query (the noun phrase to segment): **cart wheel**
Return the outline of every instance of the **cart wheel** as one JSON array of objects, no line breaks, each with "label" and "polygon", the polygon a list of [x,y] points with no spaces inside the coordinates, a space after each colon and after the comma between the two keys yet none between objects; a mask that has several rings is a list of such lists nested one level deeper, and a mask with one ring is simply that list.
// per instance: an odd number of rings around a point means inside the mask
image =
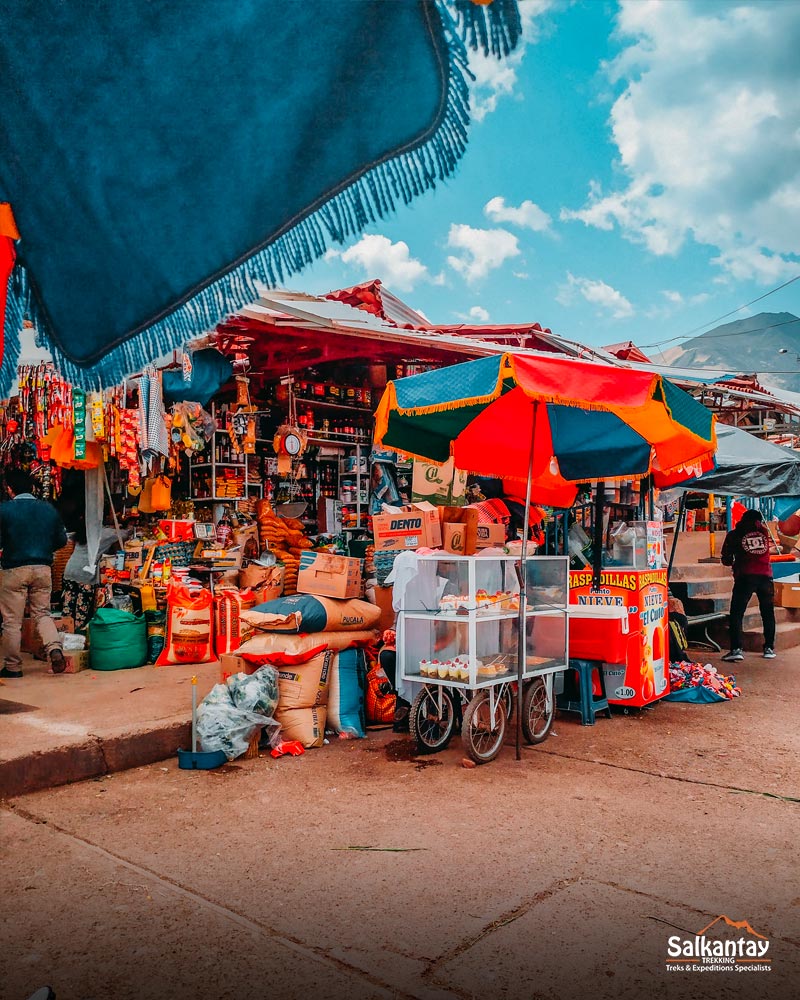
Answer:
[{"label": "cart wheel", "polygon": [[492,724],[490,700],[488,692],[484,690],[480,692],[470,701],[465,710],[462,732],[462,741],[465,751],[472,760],[479,764],[486,763],[494,759],[499,753],[504,741],[507,720],[505,700],[501,698],[496,701],[494,728]]},{"label": "cart wheel", "polygon": [[553,698],[548,712],[546,684],[541,677],[535,677],[526,688],[523,700],[522,729],[526,742],[530,744],[537,744],[543,742],[548,736],[554,720],[554,700]]},{"label": "cart wheel", "polygon": [[452,697],[446,687],[441,688],[441,716],[438,701],[438,692],[433,692],[426,686],[415,698],[411,708],[409,717],[410,733],[416,743],[419,754],[428,754],[438,752],[447,746],[453,733],[455,721],[455,714]]}]

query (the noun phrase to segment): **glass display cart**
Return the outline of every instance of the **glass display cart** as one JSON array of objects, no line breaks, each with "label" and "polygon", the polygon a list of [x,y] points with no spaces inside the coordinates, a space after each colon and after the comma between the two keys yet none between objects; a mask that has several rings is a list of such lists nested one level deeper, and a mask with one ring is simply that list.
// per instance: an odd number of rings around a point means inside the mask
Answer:
[{"label": "glass display cart", "polygon": [[[553,676],[567,667],[568,621],[568,558],[532,556],[526,559],[527,607],[521,612],[519,604],[519,556],[462,556],[438,553],[418,557],[418,572],[405,589],[404,606],[398,614],[397,651],[402,680],[423,685],[413,700],[410,717],[411,732],[422,754],[444,749],[460,724],[464,751],[477,763],[489,762],[499,753],[515,703],[520,702],[524,737],[530,743],[542,742],[549,734],[554,714]],[[525,659],[521,699],[517,690],[520,624],[525,634]]]}]

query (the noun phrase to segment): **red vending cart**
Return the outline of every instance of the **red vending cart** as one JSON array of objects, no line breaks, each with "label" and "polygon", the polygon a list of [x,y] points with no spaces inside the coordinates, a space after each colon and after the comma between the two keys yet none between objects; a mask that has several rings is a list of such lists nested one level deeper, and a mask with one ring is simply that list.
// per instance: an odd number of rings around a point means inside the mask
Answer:
[{"label": "red vending cart", "polygon": [[592,572],[588,570],[571,571],[569,597],[570,612],[569,657],[602,661],[608,702],[625,706],[642,707],[669,693],[667,569],[631,569],[623,567],[610,567],[602,571],[599,590],[592,590]]}]

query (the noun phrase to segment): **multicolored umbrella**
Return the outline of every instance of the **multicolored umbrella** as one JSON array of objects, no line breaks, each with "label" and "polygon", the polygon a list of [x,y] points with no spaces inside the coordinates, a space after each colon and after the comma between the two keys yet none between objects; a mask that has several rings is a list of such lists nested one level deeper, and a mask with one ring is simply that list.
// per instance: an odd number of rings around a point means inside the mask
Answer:
[{"label": "multicolored umbrella", "polygon": [[716,447],[715,420],[711,412],[660,375],[554,355],[502,354],[390,382],[377,409],[375,439],[380,445],[437,463],[453,457],[457,469],[529,484],[532,501],[558,507],[571,507],[579,484],[590,480],[620,480],[652,475],[655,486],[667,486],[713,468]]},{"label": "multicolored umbrella", "polygon": [[[527,555],[528,516],[531,500],[560,507],[572,506],[580,481],[620,479],[652,475],[656,485],[669,485],[687,477],[687,468],[713,469],[716,442],[715,417],[694,399],[658,375],[560,356],[505,353],[389,382],[376,412],[375,440],[377,445],[441,463],[452,456],[458,469],[525,482],[526,503],[521,566]],[[517,654],[518,690],[521,696],[526,652],[527,573],[521,571]],[[521,711],[516,712],[516,754],[521,759]]]}]

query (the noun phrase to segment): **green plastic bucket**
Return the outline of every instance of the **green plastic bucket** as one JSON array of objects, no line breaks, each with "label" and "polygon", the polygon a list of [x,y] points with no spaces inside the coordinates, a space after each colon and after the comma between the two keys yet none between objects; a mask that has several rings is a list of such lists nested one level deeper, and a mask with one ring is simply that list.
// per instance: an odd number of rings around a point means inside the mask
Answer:
[{"label": "green plastic bucket", "polygon": [[89,636],[90,663],[93,670],[114,670],[141,667],[147,662],[148,654],[146,621],[144,615],[136,615],[110,607],[100,607],[88,624]]}]

